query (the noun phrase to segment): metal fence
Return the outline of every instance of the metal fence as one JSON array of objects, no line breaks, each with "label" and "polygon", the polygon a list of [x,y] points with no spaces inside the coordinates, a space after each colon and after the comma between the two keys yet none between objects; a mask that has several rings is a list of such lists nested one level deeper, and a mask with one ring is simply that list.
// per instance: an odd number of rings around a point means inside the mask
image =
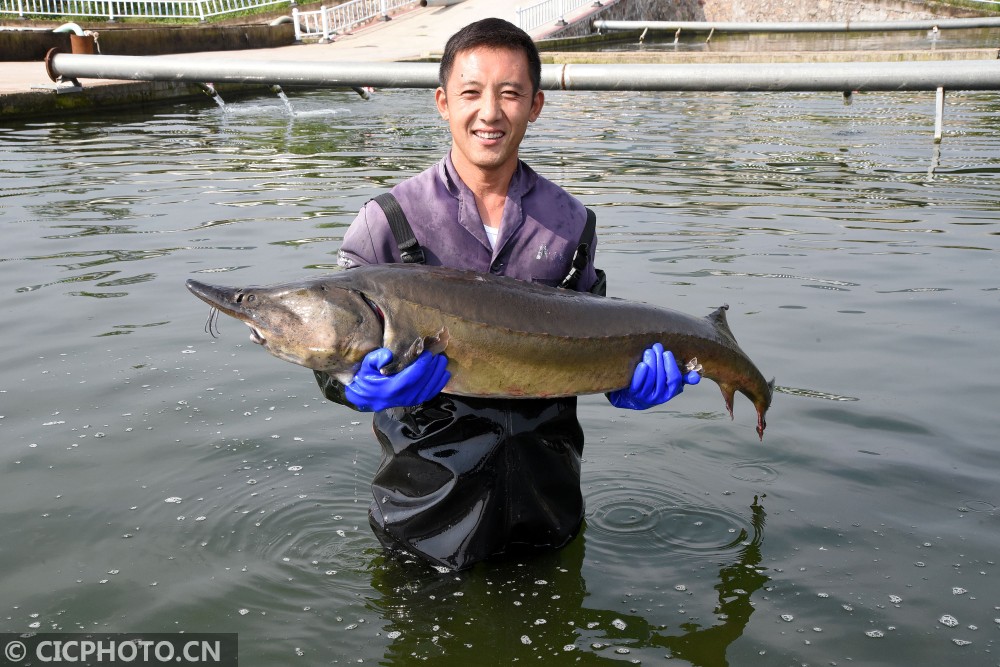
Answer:
[{"label": "metal fence", "polygon": [[344,33],[356,26],[379,17],[387,19],[390,12],[411,5],[417,4],[418,0],[350,0],[341,4],[312,11],[301,11],[293,9],[292,16],[295,28],[295,39],[300,42],[303,37],[318,37],[322,41],[330,41],[336,33]]},{"label": "metal fence", "polygon": [[283,4],[294,4],[294,0],[0,0],[0,16],[15,16],[22,19],[28,16],[89,17],[101,18],[111,21],[123,18],[186,20],[191,19],[204,20],[209,17],[224,15],[257,8]]},{"label": "metal fence", "polygon": [[543,0],[534,4],[515,8],[516,25],[526,32],[530,32],[535,29],[547,24],[566,25],[565,14],[587,6],[593,6],[600,3],[595,0]]}]

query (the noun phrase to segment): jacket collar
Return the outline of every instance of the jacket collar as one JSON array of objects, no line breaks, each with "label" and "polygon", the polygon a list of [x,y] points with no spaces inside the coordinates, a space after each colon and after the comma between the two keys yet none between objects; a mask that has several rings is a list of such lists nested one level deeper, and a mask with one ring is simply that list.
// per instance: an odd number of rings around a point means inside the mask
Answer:
[{"label": "jacket collar", "polygon": [[[492,255],[494,259],[500,254],[508,240],[515,235],[524,222],[522,200],[534,187],[538,180],[537,173],[522,161],[519,160],[508,189],[499,235]],[[454,166],[449,151],[438,165],[438,176],[446,189],[458,202],[459,210],[458,222],[484,246],[489,250],[490,246],[472,191],[462,180]]]}]

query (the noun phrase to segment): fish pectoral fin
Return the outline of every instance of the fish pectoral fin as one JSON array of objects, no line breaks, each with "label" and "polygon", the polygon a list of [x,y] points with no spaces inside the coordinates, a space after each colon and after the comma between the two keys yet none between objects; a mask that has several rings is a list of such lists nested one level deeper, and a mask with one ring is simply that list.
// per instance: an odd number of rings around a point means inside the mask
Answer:
[{"label": "fish pectoral fin", "polygon": [[446,327],[442,327],[434,336],[428,336],[423,339],[423,349],[429,350],[433,354],[440,354],[444,352],[450,340],[450,335]]},{"label": "fish pectoral fin", "polygon": [[391,375],[397,373],[411,364],[426,350],[434,354],[442,354],[451,338],[447,329],[442,327],[435,335],[415,338],[405,352],[394,354],[393,360],[382,368],[381,372],[385,375]]}]

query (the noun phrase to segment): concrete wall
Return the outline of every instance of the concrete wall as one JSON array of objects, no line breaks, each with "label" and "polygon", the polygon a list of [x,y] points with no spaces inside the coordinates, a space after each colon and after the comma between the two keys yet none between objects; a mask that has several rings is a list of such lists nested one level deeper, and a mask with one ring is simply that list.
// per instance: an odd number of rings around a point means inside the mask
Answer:
[{"label": "concrete wall", "polygon": [[570,24],[560,29],[555,29],[539,37],[544,39],[581,37],[591,35],[591,22],[595,20],[662,20],[705,21],[705,15],[702,7],[704,0],[602,0],[603,7],[586,9],[580,14],[566,17]]},{"label": "concrete wall", "polygon": [[[97,27],[87,22],[87,28],[98,31],[97,45],[101,53],[111,55],[156,55],[191,52],[265,48],[290,45],[294,40],[294,28],[290,22],[276,26],[262,25],[227,25],[141,28]],[[72,52],[69,34],[48,31],[9,30],[0,32],[0,61],[23,61],[42,60],[49,49],[54,47],[68,53]]]},{"label": "concrete wall", "polygon": [[722,22],[826,21],[867,21],[920,20],[947,17],[976,16],[975,12],[960,10],[947,6],[900,0],[704,0],[704,20]]},{"label": "concrete wall", "polygon": [[543,38],[558,38],[579,37],[591,34],[590,23],[594,20],[649,20],[727,22],[834,21],[860,21],[913,20],[975,16],[980,13],[931,3],[896,0],[603,0],[604,7],[588,9],[576,16],[568,17],[569,25],[546,34]]}]

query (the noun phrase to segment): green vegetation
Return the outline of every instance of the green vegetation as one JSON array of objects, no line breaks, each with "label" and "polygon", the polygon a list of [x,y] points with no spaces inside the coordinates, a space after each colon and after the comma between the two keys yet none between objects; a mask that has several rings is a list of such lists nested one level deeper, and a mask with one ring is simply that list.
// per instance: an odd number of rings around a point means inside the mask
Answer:
[{"label": "green vegetation", "polygon": [[971,10],[983,15],[1000,15],[1000,5],[993,4],[985,2],[978,2],[975,0],[935,0],[927,3],[928,8],[932,11],[936,9],[935,5]]},{"label": "green vegetation", "polygon": [[[52,24],[59,25],[69,22],[81,23],[86,22],[89,29],[96,23],[104,23],[110,26],[127,26],[131,27],[154,26],[189,26],[226,24],[265,23],[277,18],[290,14],[291,8],[290,3],[235,11],[222,15],[206,17],[204,21],[197,18],[150,18],[116,17],[114,21],[108,21],[106,16],[89,16],[71,15],[59,16],[26,14],[23,21],[17,17],[0,14],[0,22],[17,20],[19,25],[26,21],[45,25]],[[340,4],[327,0],[316,0],[308,2],[299,2],[295,5],[302,11],[318,10],[321,6]],[[92,27],[100,30],[100,25]]]}]

